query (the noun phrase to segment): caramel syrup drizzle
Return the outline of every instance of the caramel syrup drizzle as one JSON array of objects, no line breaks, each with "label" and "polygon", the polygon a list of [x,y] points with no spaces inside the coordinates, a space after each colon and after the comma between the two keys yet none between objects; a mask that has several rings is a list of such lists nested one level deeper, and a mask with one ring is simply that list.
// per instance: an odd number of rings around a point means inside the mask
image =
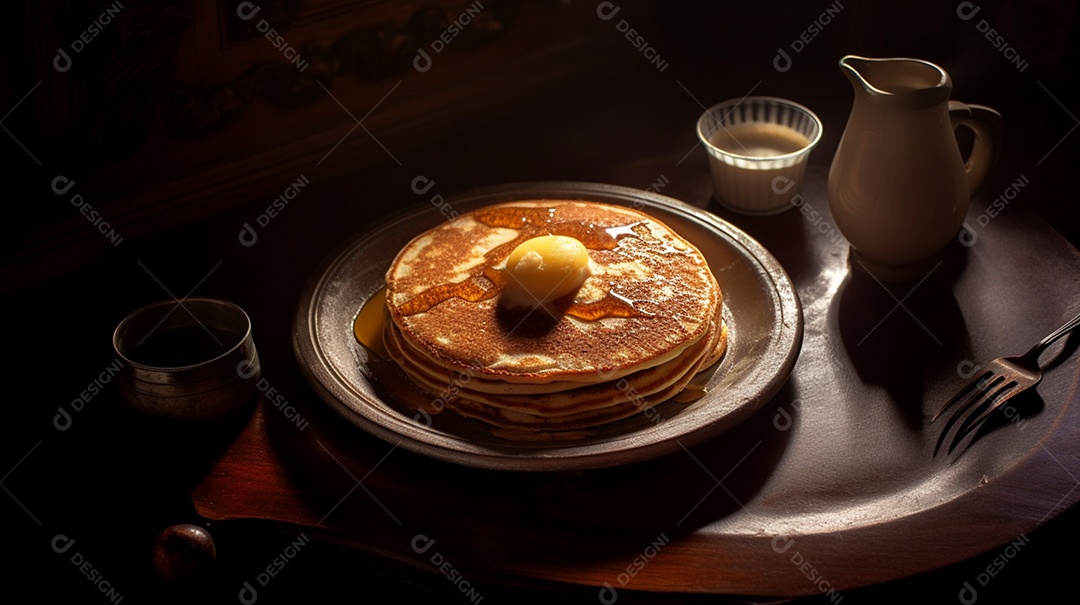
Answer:
[{"label": "caramel syrup drizzle", "polygon": [[[635,230],[644,220],[621,226],[602,228],[590,223],[557,220],[554,208],[501,207],[476,210],[472,215],[479,222],[490,227],[518,229],[519,234],[515,239],[495,247],[484,255],[483,260],[470,270],[470,276],[462,281],[435,286],[421,292],[400,306],[400,311],[404,316],[424,312],[451,298],[459,298],[471,302],[478,302],[497,296],[507,284],[506,274],[495,266],[506,259],[517,246],[528,239],[545,235],[561,235],[575,238],[590,250],[613,250],[622,238],[628,236],[641,237]],[[652,315],[635,307],[635,302],[610,290],[604,299],[588,303],[580,303],[569,300],[556,301],[556,305],[563,313],[587,320],[595,320],[608,317],[631,317]],[[564,298],[573,298],[573,293]]]}]

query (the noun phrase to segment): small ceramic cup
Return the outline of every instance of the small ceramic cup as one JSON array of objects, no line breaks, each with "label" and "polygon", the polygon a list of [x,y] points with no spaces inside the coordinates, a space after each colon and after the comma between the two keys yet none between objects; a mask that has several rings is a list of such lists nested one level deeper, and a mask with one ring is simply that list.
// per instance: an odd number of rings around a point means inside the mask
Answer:
[{"label": "small ceramic cup", "polygon": [[254,400],[261,369],[252,337],[250,319],[240,307],[224,300],[209,298],[189,298],[182,301],[162,301],[140,308],[120,322],[113,335],[113,346],[124,365],[116,381],[122,398],[132,409],[153,417],[195,420],[210,420],[225,416],[242,408]]},{"label": "small ceramic cup", "polygon": [[822,136],[822,124],[815,114],[802,105],[780,98],[752,96],[725,101],[710,108],[697,121],[697,134],[709,153],[709,164],[717,200],[721,205],[741,213],[762,215],[775,214],[792,207],[792,200],[799,191],[809,155]]}]

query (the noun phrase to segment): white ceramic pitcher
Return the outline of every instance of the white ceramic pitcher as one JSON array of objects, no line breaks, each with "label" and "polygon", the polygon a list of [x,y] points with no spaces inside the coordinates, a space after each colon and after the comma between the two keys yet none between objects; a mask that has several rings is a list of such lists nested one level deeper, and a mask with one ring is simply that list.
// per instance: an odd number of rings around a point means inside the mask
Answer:
[{"label": "white ceramic pitcher", "polygon": [[[854,105],[828,175],[828,195],[834,220],[858,256],[871,271],[910,267],[928,260],[956,235],[966,215],[971,193],[985,177],[1000,147],[1001,115],[990,108],[951,101],[952,79],[941,67],[922,60],[907,58],[869,58],[847,55],[838,64],[855,88]],[[974,130],[974,146],[967,160],[962,157],[954,130],[962,125]]]}]

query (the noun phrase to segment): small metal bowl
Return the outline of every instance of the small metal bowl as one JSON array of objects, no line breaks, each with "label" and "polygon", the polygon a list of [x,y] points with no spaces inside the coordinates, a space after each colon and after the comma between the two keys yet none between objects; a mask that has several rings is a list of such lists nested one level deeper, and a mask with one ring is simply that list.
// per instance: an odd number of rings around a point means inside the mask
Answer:
[{"label": "small metal bowl", "polygon": [[140,308],[121,321],[113,334],[113,346],[123,364],[117,383],[121,397],[133,410],[159,418],[195,420],[210,420],[224,417],[250,404],[255,398],[261,367],[252,337],[250,319],[240,307],[224,300],[209,298],[189,298],[182,301],[162,301]]}]

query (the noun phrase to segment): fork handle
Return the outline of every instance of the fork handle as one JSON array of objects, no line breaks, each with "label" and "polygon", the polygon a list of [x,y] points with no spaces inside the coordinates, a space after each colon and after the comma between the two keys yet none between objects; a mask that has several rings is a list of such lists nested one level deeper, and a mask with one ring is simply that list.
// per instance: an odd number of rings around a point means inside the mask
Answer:
[{"label": "fork handle", "polygon": [[1054,331],[1045,337],[1028,352],[1023,356],[1037,365],[1038,359],[1045,350],[1054,342],[1063,336],[1069,333],[1080,325],[1080,313]]}]

